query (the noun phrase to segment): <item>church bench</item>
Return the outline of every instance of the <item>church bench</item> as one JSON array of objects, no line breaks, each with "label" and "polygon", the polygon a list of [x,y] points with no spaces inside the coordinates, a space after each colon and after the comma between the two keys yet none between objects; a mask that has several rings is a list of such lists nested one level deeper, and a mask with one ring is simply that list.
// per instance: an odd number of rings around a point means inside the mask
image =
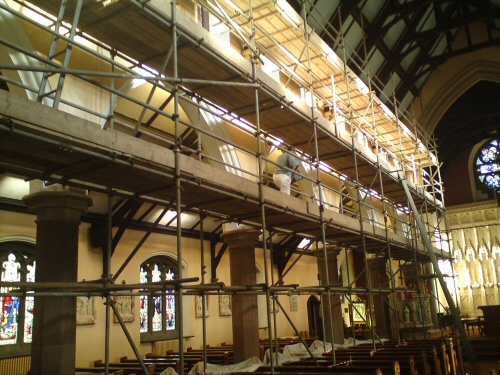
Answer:
[{"label": "church bench", "polygon": [[[407,341],[399,345],[398,348],[413,348],[420,347],[425,348],[428,354],[428,346],[434,346],[437,348],[441,363],[447,363],[448,371],[453,374],[457,373],[461,374],[465,373],[464,368],[463,351],[462,344],[459,338],[455,337],[452,338],[448,337],[446,338],[441,338],[418,340],[413,340]],[[384,347],[394,347],[398,342],[394,340],[389,341],[384,343]],[[443,374],[445,369],[443,367]]]},{"label": "church bench", "polygon": [[[207,362],[215,364],[220,364],[227,365],[233,363],[233,350],[206,349]],[[204,353],[204,349],[191,349],[184,353],[184,355],[197,355],[203,357]]]},{"label": "church bench", "polygon": [[[392,361],[396,360],[399,361],[401,368],[406,370],[410,373],[414,373],[418,372],[422,375],[429,375],[431,371],[431,367],[428,362],[426,353],[424,351],[417,354],[413,351],[385,351],[381,350],[373,353],[367,350],[363,351],[356,351],[343,350],[339,351],[335,351],[335,357],[337,362],[341,362],[349,360],[358,361],[366,361],[375,360]],[[330,364],[332,363],[332,353],[327,353],[321,357],[321,363]],[[306,358],[307,361],[314,363],[312,358]]]},{"label": "church bench", "polygon": [[[227,365],[233,363],[233,359],[232,352],[224,351],[226,352],[207,352],[207,362],[212,364],[223,365]],[[165,355],[154,355],[149,353],[145,355],[147,359],[180,360],[180,353],[169,353]],[[198,361],[203,361],[204,354],[202,350],[198,351],[183,352],[184,361],[195,358]]]},{"label": "church bench", "polygon": [[[232,351],[233,349],[232,345],[230,348],[229,346],[225,347],[215,347],[207,346],[205,349],[206,351],[215,352],[221,352]],[[191,348],[193,347],[188,347],[186,350],[186,352],[199,352],[199,351],[203,352],[204,348],[197,349]]]},{"label": "church bench", "polygon": [[[328,371],[312,371],[300,372],[300,370],[296,369],[292,372],[288,371],[281,372],[275,368],[274,375],[289,375],[292,373],[296,375],[323,375],[327,374],[344,375],[380,375],[384,374],[381,369],[375,368],[365,369],[367,368],[360,368],[358,369],[346,367],[340,367],[332,369],[328,369]],[[271,373],[270,367],[269,369],[263,370],[258,372],[258,375],[270,375]],[[248,372],[232,372],[228,375],[248,375]]]},{"label": "church bench", "polygon": [[[442,341],[438,351],[435,346],[426,347],[424,346],[403,346],[391,348],[383,347],[372,353],[372,351],[367,348],[363,350],[359,349],[354,350],[346,349],[340,349],[335,351],[336,358],[353,358],[356,356],[374,356],[379,358],[384,357],[402,359],[402,357],[396,357],[396,355],[406,356],[413,355],[417,366],[420,370],[420,372],[426,374],[430,372],[433,375],[441,375],[445,374],[445,364],[447,370],[446,374],[449,374],[451,365],[450,356]],[[455,357],[455,362],[457,366],[457,371],[463,367],[463,361],[458,361]],[[331,354],[326,354],[326,356],[331,356]],[[454,355],[457,352],[453,351]]]},{"label": "church bench", "polygon": [[[275,372],[288,373],[288,374],[318,372],[329,373],[333,372],[335,373],[339,372],[360,373],[372,373],[374,369],[378,369],[385,375],[390,374],[394,375],[405,374],[410,374],[401,367],[399,361],[380,361],[374,360],[372,361],[365,361],[359,362],[353,361],[350,365],[340,364],[334,366],[330,365],[326,366],[320,365],[319,366],[312,364],[306,365],[299,363],[290,364],[274,367]],[[266,370],[262,367],[256,370],[256,372],[260,373]]]},{"label": "church bench", "polygon": [[233,344],[227,344],[224,342],[219,345],[213,345],[207,344],[207,349],[212,349],[229,350],[233,350],[234,347]]},{"label": "church bench", "polygon": [[[178,354],[174,354],[166,357],[158,357],[156,356],[143,359],[144,363],[149,364],[156,364],[156,372],[158,373],[164,370],[168,367],[172,367],[178,372],[180,372],[180,358]],[[190,370],[195,364],[199,362],[203,362],[203,356],[197,354],[193,356],[191,355],[184,355],[184,366],[185,372]],[[120,358],[120,363],[135,364],[140,364],[139,360],[135,358],[130,359],[126,357]],[[207,363],[221,365],[225,365],[229,363],[220,363],[220,360],[213,360],[215,359],[209,356]]]},{"label": "church bench", "polygon": [[[89,367],[78,367],[76,368],[75,369],[75,375],[79,375],[98,374],[105,374],[105,370],[101,368]],[[112,371],[108,374],[112,375],[124,375],[124,370],[120,369]]]},{"label": "church bench", "polygon": [[[112,371],[119,370],[123,370],[123,375],[143,375],[144,373],[143,369],[139,362],[135,363],[123,363],[109,363],[108,368]],[[146,364],[146,367],[150,375],[155,375],[156,368],[156,364]],[[106,365],[104,361],[100,360],[96,360],[94,363],[94,368],[104,368]]]},{"label": "church bench", "polygon": [[[159,373],[169,367],[171,367],[175,369],[177,373],[180,373],[181,364],[180,361],[180,355],[177,353],[164,356],[152,355],[149,352],[143,360],[147,365],[156,365],[156,373]],[[203,356],[197,353],[194,355],[184,353],[183,359],[184,367],[184,372],[188,373],[191,368],[199,362],[203,362]],[[223,363],[224,357],[218,354],[215,356],[208,356],[207,363],[221,365],[226,365],[230,363]],[[138,359],[130,359],[126,357],[120,358],[120,363],[132,364],[136,365],[140,363]]]},{"label": "church bench", "polygon": [[[147,357],[142,360],[146,363],[165,364],[173,364],[175,367],[175,363],[179,360],[177,356],[173,357],[152,357],[152,358],[145,356]],[[126,356],[120,358],[120,363],[130,363],[137,362],[140,361],[136,358],[129,358]]]},{"label": "church bench", "polygon": [[[437,352],[431,355],[427,354],[425,350],[421,350],[419,355],[417,351],[385,351],[381,350],[373,353],[367,351],[365,352],[357,351],[359,352],[349,352],[335,353],[336,361],[345,361],[350,359],[354,361],[375,359],[382,360],[398,360],[403,368],[407,365],[414,370],[418,369],[420,374],[429,375],[441,375],[440,366],[440,362],[436,361],[437,357]],[[328,362],[332,362],[331,357],[329,355]],[[312,361],[312,358],[307,360]]]},{"label": "church bench", "polygon": [[[402,374],[422,375],[416,368],[415,362],[412,356],[400,358],[393,357],[381,358],[366,356],[367,357],[339,358],[336,360],[337,366],[332,366],[332,359],[326,360],[324,358],[316,359],[319,366],[324,368],[351,367],[359,367],[380,368],[384,374],[391,373],[397,374],[394,363],[397,363],[397,367]],[[304,365],[313,368],[318,368],[312,358],[305,359],[307,360],[284,365],[284,367]],[[345,365],[346,361],[351,363],[349,365]]]},{"label": "church bench", "polygon": [[[144,375],[142,367],[127,367],[109,366],[109,370],[111,374],[130,375]],[[87,373],[96,374],[104,374],[105,370],[104,366],[100,366],[96,367],[75,367],[75,374],[83,374]],[[154,369],[152,372],[148,367],[149,375],[154,375]]]},{"label": "church bench", "polygon": [[[171,368],[176,369],[178,366],[178,359],[167,359],[169,360],[161,359],[150,359],[146,358],[142,360],[147,366],[154,364],[155,366],[155,373],[160,373],[166,369]],[[125,364],[134,366],[140,366],[140,362],[137,358],[133,358],[121,357],[119,364]]]}]

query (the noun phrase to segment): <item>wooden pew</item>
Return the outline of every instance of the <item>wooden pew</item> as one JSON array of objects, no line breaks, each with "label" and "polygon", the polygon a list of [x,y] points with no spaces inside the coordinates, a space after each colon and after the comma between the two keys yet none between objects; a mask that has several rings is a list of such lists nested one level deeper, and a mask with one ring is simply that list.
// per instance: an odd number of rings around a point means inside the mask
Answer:
[{"label": "wooden pew", "polygon": [[[220,349],[206,348],[207,361],[208,363],[222,365],[228,365],[234,363],[233,351],[225,349],[225,350]],[[184,353],[185,356],[190,355],[194,356],[195,355],[203,357],[204,353],[204,349],[188,349],[188,351]]]},{"label": "wooden pew", "polygon": [[[321,371],[327,373],[341,371],[339,372],[360,373],[365,373],[373,371],[373,369],[379,369],[384,375],[388,374],[397,375],[404,373],[409,374],[403,371],[398,361],[380,360],[373,359],[371,360],[354,360],[347,365],[343,363],[335,366],[329,365],[315,365],[314,362],[308,364],[299,362],[274,367],[275,372],[288,373],[302,373],[319,372]],[[257,368],[256,372],[266,372],[266,368],[269,369],[269,366]]]},{"label": "wooden pew", "polygon": [[[178,366],[178,359],[150,359],[146,358],[142,360],[146,365],[150,365],[155,364],[155,372],[156,374],[160,373],[168,368],[176,369]],[[136,358],[129,358],[125,356],[120,358],[120,363],[135,366],[140,366],[140,361]]]},{"label": "wooden pew", "polygon": [[[105,374],[105,373],[104,369],[100,368],[90,367],[79,367],[75,368],[75,375],[78,374],[90,374],[88,373],[97,374]],[[123,369],[118,369],[120,370],[115,370],[111,372],[110,371],[110,375],[123,375],[125,374]]]},{"label": "wooden pew", "polygon": [[[110,371],[123,370],[123,375],[143,375],[144,373],[142,366],[138,363],[123,363],[108,363],[108,367]],[[145,364],[148,371],[149,375],[155,375],[156,364]],[[94,363],[94,368],[102,368],[106,367],[104,361],[100,360],[95,360]]]},{"label": "wooden pew", "polygon": [[[399,347],[413,348],[418,347],[423,347],[434,344],[438,349],[441,365],[441,373],[444,375],[464,375],[465,373],[462,350],[460,340],[457,338],[444,337],[446,338],[422,340],[411,340],[404,343],[404,345]],[[384,342],[384,347],[389,347],[395,345],[393,341]]]},{"label": "wooden pew", "polygon": [[[384,374],[386,374],[389,366],[396,362],[397,362],[401,373],[408,374],[418,375],[419,371],[417,370],[414,358],[411,354],[405,354],[399,356],[395,355],[379,356],[381,357],[371,356],[368,352],[366,355],[358,353],[351,356],[347,355],[343,356],[336,356],[336,363],[344,363],[347,361],[351,361],[354,366],[360,365],[363,366],[371,364],[374,367],[380,368]],[[332,359],[325,356],[322,358],[316,358],[316,362],[323,367],[328,367],[332,365]],[[315,362],[311,357],[298,362],[292,363],[291,366],[303,363],[308,363],[314,367]]]},{"label": "wooden pew", "polygon": [[[222,352],[211,352],[207,351],[207,362],[212,364],[223,365],[228,365],[233,363],[233,353],[228,351]],[[176,360],[176,361],[180,360],[180,353],[170,352],[165,355],[154,355],[150,353],[146,354],[146,359],[155,359],[172,360],[170,361]],[[191,350],[193,351],[183,353],[184,360],[189,359],[195,358],[199,361],[203,361],[203,356],[204,354],[202,350]]]},{"label": "wooden pew", "polygon": [[[382,346],[372,354],[375,356],[389,356],[391,359],[396,353],[409,355],[413,355],[416,363],[416,367],[424,374],[439,375],[443,375],[445,370],[445,363],[449,375],[451,365],[450,358],[447,347],[445,346],[446,340],[430,340],[426,343],[416,342],[398,346],[396,342]],[[353,356],[359,353],[371,353],[371,346],[358,346],[347,349],[337,349],[335,352],[337,357],[341,358],[346,356]],[[463,369],[463,363],[458,359],[458,368]],[[435,345],[439,343],[440,347],[438,352]]]},{"label": "wooden pew", "polygon": [[[339,367],[337,368],[328,369],[328,371],[317,371],[299,372],[296,370],[292,374],[299,375],[323,375],[327,374],[344,375],[354,375],[352,374],[361,375],[383,375],[383,371],[377,368],[365,369],[355,369],[351,371],[349,367]],[[230,375],[248,375],[248,372],[231,372]],[[279,375],[290,375],[290,372],[283,372],[275,371],[274,374]],[[258,373],[260,375],[271,375],[270,369],[266,372],[263,371]]]}]

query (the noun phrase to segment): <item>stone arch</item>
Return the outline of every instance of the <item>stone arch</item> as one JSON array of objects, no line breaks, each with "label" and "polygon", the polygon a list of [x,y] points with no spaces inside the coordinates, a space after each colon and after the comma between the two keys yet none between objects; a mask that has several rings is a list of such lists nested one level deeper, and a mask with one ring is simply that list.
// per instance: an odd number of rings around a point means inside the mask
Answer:
[{"label": "stone arch", "polygon": [[311,295],[308,299],[307,303],[308,323],[309,334],[314,337],[318,337],[319,339],[323,339],[323,322],[321,310],[321,302],[317,296]]},{"label": "stone arch", "polygon": [[451,106],[461,95],[480,81],[490,81],[500,83],[500,62],[488,61],[474,61],[455,73],[456,74],[450,76],[446,83],[442,86],[434,93],[433,98],[423,112],[419,122],[427,129],[429,133],[432,133],[441,119]]}]

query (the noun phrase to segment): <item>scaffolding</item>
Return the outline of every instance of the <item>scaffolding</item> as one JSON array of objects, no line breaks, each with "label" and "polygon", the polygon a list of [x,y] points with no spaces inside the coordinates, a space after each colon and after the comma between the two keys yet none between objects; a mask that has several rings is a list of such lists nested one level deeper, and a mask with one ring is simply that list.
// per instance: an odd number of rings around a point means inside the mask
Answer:
[{"label": "scaffolding", "polygon": [[[265,251],[266,285],[252,288],[206,283],[202,274],[201,285],[189,285],[193,280],[174,282],[177,294],[246,293],[266,294],[269,312],[280,294],[307,293],[319,295],[329,307],[331,296],[340,294],[351,300],[357,295],[365,295],[369,302],[376,296],[391,295],[392,309],[397,321],[396,294],[402,290],[390,262],[389,283],[383,288],[372,288],[368,276],[366,289],[353,287],[355,279],[345,285],[331,284],[317,286],[283,285],[285,274],[293,265],[281,264],[280,275],[268,274],[268,262],[274,262],[271,254],[279,248],[290,253],[312,255],[314,248],[328,258],[327,248],[335,247],[346,253],[353,251],[365,255],[365,272],[369,275],[368,258],[382,258],[415,265],[432,262],[436,273],[437,260],[451,260],[447,247],[443,191],[434,141],[395,99],[376,97],[388,90],[379,87],[370,71],[362,81],[345,63],[349,48],[340,30],[330,37],[341,46],[345,56],[338,56],[308,24],[307,14],[297,15],[285,1],[255,0],[114,1],[82,0],[71,2],[29,1],[0,2],[0,11],[22,23],[34,38],[37,52],[0,35],[0,45],[24,58],[0,65],[0,79],[12,92],[23,91],[31,101],[20,101],[3,92],[0,129],[10,135],[3,144],[2,169],[16,175],[103,193],[120,199],[131,199],[176,212],[177,261],[182,262],[182,236],[206,236],[202,226],[206,219],[245,225],[263,231],[259,244]],[[283,195],[270,186],[276,162],[273,150],[284,152],[287,145],[294,145],[301,159],[300,182],[293,187],[294,197],[284,200]],[[107,101],[107,111],[72,100],[64,88],[69,77]],[[182,227],[182,212],[199,216],[199,235]],[[235,135],[232,139],[211,130],[209,122],[225,124]],[[207,152],[209,143],[225,145],[231,155]],[[138,249],[134,249],[116,275],[102,275],[105,282],[114,282]],[[216,279],[217,260],[226,251],[224,247],[217,256],[212,250],[212,280]],[[19,145],[30,151],[29,160],[19,161]],[[145,96],[132,93],[137,84],[147,88]],[[75,115],[66,127],[56,125],[68,119],[63,112]],[[58,147],[63,159],[51,157],[52,148]],[[104,256],[105,269],[110,271],[111,253]],[[145,236],[158,228],[159,219],[149,226]],[[151,152],[138,151],[147,141]],[[102,134],[104,129],[113,130],[113,138]],[[308,245],[300,250],[297,244],[305,239]],[[156,99],[160,92],[168,99],[160,102]],[[108,284],[99,293],[112,293]],[[236,163],[234,159],[253,160],[249,163]],[[276,326],[269,313],[268,327]],[[66,292],[82,293],[79,286]],[[271,348],[273,331],[268,329]],[[368,316],[373,317],[371,301]],[[179,337],[184,336],[180,322]],[[183,353],[183,339],[178,344]]]}]

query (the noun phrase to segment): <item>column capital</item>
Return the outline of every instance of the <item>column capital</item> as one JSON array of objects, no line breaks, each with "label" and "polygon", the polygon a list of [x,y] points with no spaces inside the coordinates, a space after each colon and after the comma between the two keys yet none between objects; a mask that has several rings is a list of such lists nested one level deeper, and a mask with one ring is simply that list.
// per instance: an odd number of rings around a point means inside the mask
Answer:
[{"label": "column capital", "polygon": [[[328,258],[333,257],[337,258],[340,253],[343,249],[339,247],[335,246],[327,246],[326,249],[326,253]],[[321,249],[315,250],[313,252],[318,259],[323,259],[324,257],[324,251],[321,247]]]},{"label": "column capital", "polygon": [[388,259],[384,256],[385,257],[376,257],[368,258],[367,261],[368,267],[373,268],[384,267],[383,270],[385,270],[385,266],[387,262]]},{"label": "column capital", "polygon": [[240,230],[234,230],[223,233],[221,236],[228,245],[231,250],[242,248],[246,249],[249,245],[250,242],[253,246],[258,239],[261,234],[261,231],[252,229],[242,229]]},{"label": "column capital", "polygon": [[56,221],[61,220],[65,221],[80,222],[81,215],[85,214],[92,205],[92,200],[89,196],[69,191],[42,191],[23,197],[23,201],[27,204],[28,208],[36,214],[38,221]]}]

